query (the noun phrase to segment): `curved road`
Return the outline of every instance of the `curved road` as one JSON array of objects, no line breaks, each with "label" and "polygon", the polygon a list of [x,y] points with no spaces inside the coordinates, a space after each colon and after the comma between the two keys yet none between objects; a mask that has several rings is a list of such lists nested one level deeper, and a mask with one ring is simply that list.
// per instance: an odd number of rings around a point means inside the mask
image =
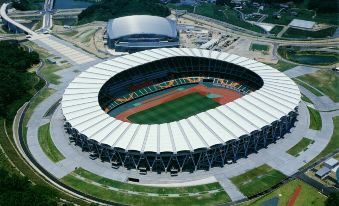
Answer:
[{"label": "curved road", "polygon": [[45,86],[40,90],[27,102],[19,109],[14,119],[13,124],[13,135],[16,146],[24,159],[25,159],[27,163],[45,179],[59,190],[67,193],[71,195],[87,201],[104,204],[122,206],[124,205],[105,200],[95,197],[79,191],[65,184],[51,174],[36,161],[25,144],[23,135],[23,121],[27,110],[32,101],[38,96],[43,89],[47,88],[49,84],[48,80],[41,75],[41,71],[45,65],[44,61],[41,60],[39,67],[36,72],[38,77],[45,81]]},{"label": "curved road", "polygon": [[23,25],[19,23],[18,23],[12,19],[7,15],[7,8],[10,3],[6,3],[2,4],[2,5],[0,9],[0,16],[7,22],[15,26],[26,33],[31,35],[34,36],[32,35],[37,35],[37,33],[36,33]]}]

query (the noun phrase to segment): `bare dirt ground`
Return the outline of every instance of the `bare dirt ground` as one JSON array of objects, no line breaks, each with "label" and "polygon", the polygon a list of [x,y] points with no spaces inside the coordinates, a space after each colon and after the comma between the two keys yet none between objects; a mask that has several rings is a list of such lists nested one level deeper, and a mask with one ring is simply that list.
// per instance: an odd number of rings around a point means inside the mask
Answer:
[{"label": "bare dirt ground", "polygon": [[56,25],[53,28],[53,34],[60,38],[72,43],[77,46],[88,52],[93,54],[101,58],[107,58],[111,56],[107,51],[104,38],[106,27],[106,22],[97,22],[99,21],[90,23],[78,26],[67,27]]}]

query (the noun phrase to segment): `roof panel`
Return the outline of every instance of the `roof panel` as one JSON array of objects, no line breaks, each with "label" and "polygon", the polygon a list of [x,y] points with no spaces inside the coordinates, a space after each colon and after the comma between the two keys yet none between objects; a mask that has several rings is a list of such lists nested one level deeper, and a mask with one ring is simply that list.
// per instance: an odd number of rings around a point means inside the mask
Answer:
[{"label": "roof panel", "polygon": [[148,134],[147,135],[147,140],[144,147],[144,152],[157,152],[158,154],[158,125],[150,125],[150,129]]},{"label": "roof panel", "polygon": [[189,143],[188,145],[184,135],[181,131],[179,127],[177,122],[171,122],[173,123],[169,123],[170,127],[172,133],[175,146],[177,152],[178,151],[190,151],[191,149]]},{"label": "roof panel", "polygon": [[192,116],[188,119],[191,123],[191,127],[194,127],[196,130],[196,132],[200,138],[202,138],[205,143],[210,147],[214,145],[221,144],[225,143],[224,142],[219,140],[222,139],[214,132],[203,122],[199,120],[196,116]]},{"label": "roof panel", "polygon": [[103,128],[99,131],[91,136],[91,138],[99,142],[103,141],[110,133],[122,123],[121,121],[115,120],[117,121],[113,121],[110,125],[109,123],[106,127]]},{"label": "roof panel", "polygon": [[162,124],[160,125],[159,126],[159,130],[160,134],[159,139],[160,140],[159,147],[160,147],[159,150],[161,152],[171,152],[173,151],[172,144],[171,136],[169,131],[168,128],[167,124]]},{"label": "roof panel", "polygon": [[121,136],[117,142],[114,146],[122,149],[126,149],[129,144],[137,131],[137,130],[139,127],[139,125],[135,124],[130,124],[130,127],[126,130],[124,134],[122,135]]},{"label": "roof panel", "polygon": [[192,147],[193,149],[206,148],[207,148],[208,144],[207,146],[206,143],[202,141],[198,134],[192,128],[186,119],[182,120],[179,121],[179,122],[186,137],[189,143]]},{"label": "roof panel", "polygon": [[127,150],[141,151],[146,137],[146,135],[149,129],[149,125],[140,125],[140,126],[137,132],[127,148]]}]

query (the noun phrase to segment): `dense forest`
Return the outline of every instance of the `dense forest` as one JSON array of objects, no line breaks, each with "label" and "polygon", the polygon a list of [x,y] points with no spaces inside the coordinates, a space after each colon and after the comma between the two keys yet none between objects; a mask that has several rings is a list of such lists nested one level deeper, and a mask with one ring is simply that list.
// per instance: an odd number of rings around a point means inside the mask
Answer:
[{"label": "dense forest", "polygon": [[32,185],[27,178],[15,174],[11,174],[6,171],[0,167],[0,205],[22,206],[27,205],[33,205],[38,206],[51,205],[49,206],[57,205],[58,201],[55,193],[48,188],[44,186],[36,185]]},{"label": "dense forest", "polygon": [[165,6],[159,3],[159,0],[127,0],[129,1],[123,0],[104,0],[92,5],[82,12],[79,16],[79,24],[87,23],[94,21],[107,21],[110,19],[124,16],[133,15],[150,15],[166,17],[166,16],[170,15],[169,9]]},{"label": "dense forest", "polygon": [[20,10],[24,11],[29,10],[36,10],[41,9],[40,6],[39,7],[37,3],[42,2],[44,2],[44,0],[43,0],[15,0],[11,1],[13,2],[12,6],[17,9]]},{"label": "dense forest", "polygon": [[[0,50],[1,51],[0,60],[0,119],[6,118],[11,122],[17,110],[22,106],[25,101],[29,100],[38,88],[34,88],[42,82],[34,73],[28,71],[28,69],[39,62],[39,55],[35,52],[28,52],[15,41],[0,41]],[[57,205],[58,201],[58,194],[47,187],[33,184],[26,178],[14,173],[3,165],[0,163],[0,205],[22,206],[25,205]]]},{"label": "dense forest", "polygon": [[[303,0],[256,0],[252,2],[266,3],[273,4],[285,3],[293,1],[296,5],[306,3],[307,8],[313,10],[315,10],[321,13],[339,13],[339,2],[335,0],[307,0],[309,1]],[[229,5],[231,4],[231,0],[217,0],[217,4],[222,5],[226,4]]]},{"label": "dense forest", "polygon": [[9,118],[14,115],[19,106],[29,99],[32,94],[33,87],[37,84],[38,80],[35,74],[26,71],[33,65],[39,63],[39,55],[35,52],[27,52],[18,44],[14,42],[10,41],[0,41],[0,51],[4,51],[6,52],[1,52],[0,59],[0,117]]}]

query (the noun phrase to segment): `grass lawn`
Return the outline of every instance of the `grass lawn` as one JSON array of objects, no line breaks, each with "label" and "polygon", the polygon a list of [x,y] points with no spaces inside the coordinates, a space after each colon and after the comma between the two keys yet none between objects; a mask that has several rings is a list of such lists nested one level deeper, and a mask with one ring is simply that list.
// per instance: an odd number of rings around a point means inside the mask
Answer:
[{"label": "grass lawn", "polygon": [[297,64],[294,64],[280,60],[276,63],[278,64],[274,64],[264,63],[272,67],[277,69],[278,70],[282,72],[286,71],[297,66]]},{"label": "grass lawn", "polygon": [[333,101],[338,102],[339,102],[339,75],[336,73],[330,70],[320,70],[314,73],[305,75],[298,77],[300,79],[315,87],[330,97]]},{"label": "grass lawn", "polygon": [[268,51],[270,47],[271,46],[260,44],[258,44],[252,43],[250,47],[250,50],[255,51]]},{"label": "grass lawn", "polygon": [[[324,95],[312,87],[307,84],[306,84],[298,79],[297,78],[293,78],[293,80],[295,80],[297,84],[301,85],[302,86],[308,90],[312,93],[317,96],[322,96]],[[299,76],[298,78],[300,78]]]},{"label": "grass lawn", "polygon": [[275,34],[276,36],[280,31],[281,33],[281,30],[285,27],[281,26],[277,25],[278,26],[274,26],[274,27],[270,32],[271,34]]},{"label": "grass lawn", "polygon": [[227,194],[223,191],[212,194],[205,193],[198,196],[190,197],[186,195],[177,197],[154,197],[142,195],[136,195],[128,194],[125,192],[119,192],[110,190],[104,187],[98,186],[85,181],[81,180],[70,174],[62,178],[61,181],[70,186],[83,192],[88,194],[99,198],[124,204],[146,206],[159,205],[176,206],[185,205],[183,206],[192,205],[204,205],[208,206],[211,205],[215,205],[230,202],[230,199]]},{"label": "grass lawn", "polygon": [[308,108],[310,115],[310,127],[308,128],[315,130],[321,130],[322,126],[322,122],[321,117],[319,111],[316,110],[310,107],[308,107]]},{"label": "grass lawn", "polygon": [[299,169],[302,169],[313,163],[318,160],[334,151],[339,148],[339,116],[335,117],[333,119],[334,128],[332,136],[329,142],[323,151],[317,156],[309,162],[306,164],[301,168]]},{"label": "grass lawn", "polygon": [[78,168],[73,172],[76,174],[88,179],[106,186],[109,186],[125,190],[140,192],[150,193],[165,194],[175,194],[190,193],[203,192],[213,190],[221,190],[222,188],[219,183],[213,183],[194,186],[186,187],[159,187],[145,186],[134,184],[125,183],[113,180],[97,175],[86,170],[82,168]]},{"label": "grass lawn", "polygon": [[285,33],[284,33],[282,37],[291,38],[325,38],[333,36],[336,30],[336,27],[330,27],[328,28],[316,31],[300,30],[302,29],[291,28],[287,29]]},{"label": "grass lawn", "polygon": [[287,153],[293,156],[298,156],[300,152],[305,151],[307,149],[308,145],[313,144],[314,140],[309,139],[305,137],[303,137],[299,142],[287,151]]},{"label": "grass lawn", "polygon": [[199,113],[216,107],[220,105],[219,103],[205,96],[198,93],[192,93],[185,96],[177,98],[173,100],[156,106],[136,113],[129,116],[128,120],[134,123],[143,124],[158,124],[176,121],[187,118],[191,116]]},{"label": "grass lawn", "polygon": [[54,73],[58,71],[69,67],[69,65],[64,65],[58,66],[60,65],[48,63],[48,61],[45,61],[45,65],[43,69],[42,67],[41,73],[43,77],[44,76],[50,83],[57,85],[60,83],[59,78],[60,80],[60,76]]},{"label": "grass lawn", "polygon": [[38,130],[38,140],[41,147],[45,154],[54,162],[58,162],[64,159],[66,159],[65,158],[56,147],[53,142],[50,135],[50,125],[48,122],[47,124],[40,126]]},{"label": "grass lawn", "polygon": [[258,199],[243,203],[238,206],[263,206],[263,202],[267,201],[268,200],[277,197],[279,198],[278,206],[285,206],[287,205],[289,200],[292,196],[295,190],[298,186],[301,186],[301,191],[295,202],[294,206],[325,206],[325,203],[326,197],[317,191],[316,189],[300,180],[293,180],[283,185],[276,190]]},{"label": "grass lawn", "polygon": [[254,195],[263,191],[273,186],[278,183],[286,177],[284,174],[276,170],[265,164],[263,165],[248,171],[245,173],[235,177],[232,177],[231,180],[238,188],[244,195],[249,196]]}]

